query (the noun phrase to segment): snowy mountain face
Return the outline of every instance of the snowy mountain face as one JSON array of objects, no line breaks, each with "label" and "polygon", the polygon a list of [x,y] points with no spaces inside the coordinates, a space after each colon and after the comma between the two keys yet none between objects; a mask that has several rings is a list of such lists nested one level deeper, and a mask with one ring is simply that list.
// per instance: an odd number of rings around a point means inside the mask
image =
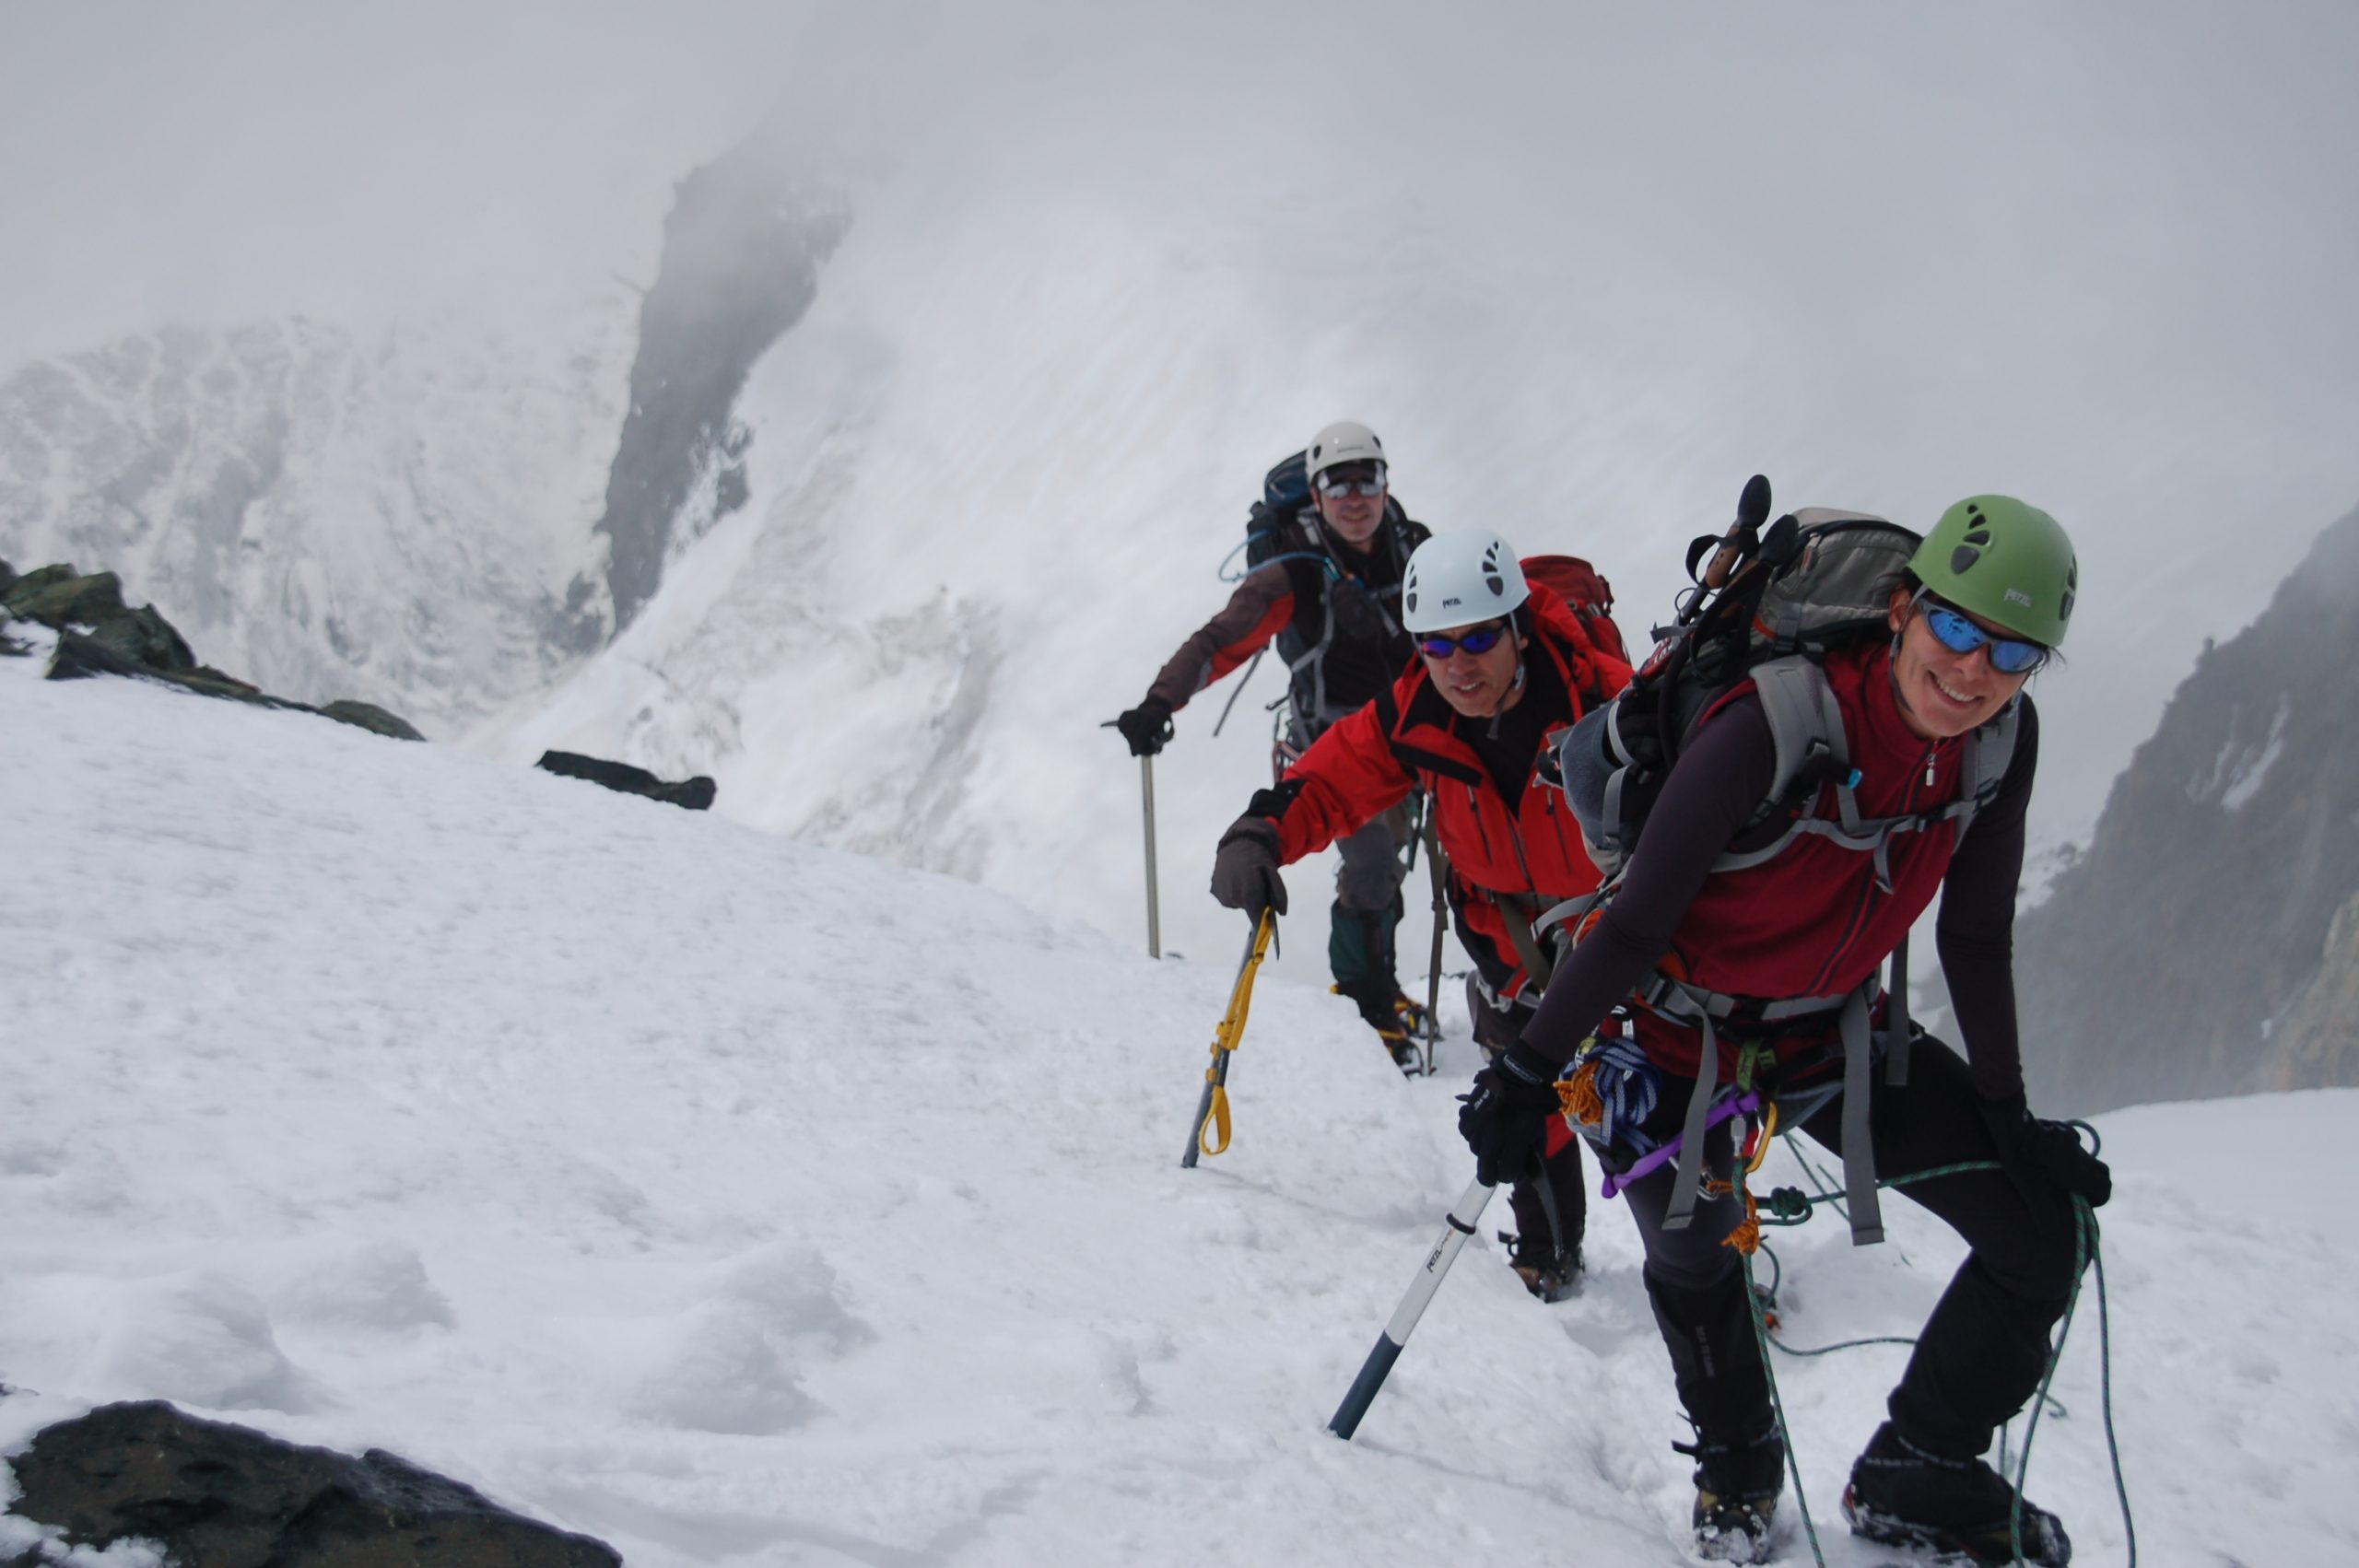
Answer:
[{"label": "snowy mountain face", "polygon": [[616,441],[629,324],[618,300],[608,298],[526,331],[488,332],[452,315],[364,334],[299,319],[217,333],[169,328],[20,369],[0,384],[0,555],[21,569],[54,562],[118,572],[134,602],[152,601],[211,664],[300,701],[357,697],[403,712],[437,738],[464,731],[603,640],[611,620],[593,521]]},{"label": "snowy mountain face", "polygon": [[665,223],[661,269],[642,302],[637,347],[629,378],[629,406],[608,479],[604,509],[593,531],[609,542],[607,581],[617,624],[628,624],[657,589],[668,560],[746,500],[743,452],[750,433],[736,417],[735,403],[751,367],[807,308],[816,288],[818,264],[840,240],[847,215],[839,197],[804,193],[810,173],[773,137],[759,133],[682,181]]},{"label": "snowy mountain face", "polygon": [[[461,753],[118,681],[45,684],[35,659],[0,659],[0,1453],[95,1402],[149,1397],[345,1451],[384,1445],[655,1568],[787,1564],[1427,1564],[1473,1559],[1681,1565],[1692,1487],[1635,1233],[1616,1203],[1592,1204],[1584,1293],[1544,1308],[1509,1273],[1485,1218],[1350,1445],[1322,1430],[1470,1174],[1451,1117],[1476,1050],[1454,1017],[1437,1079],[1404,1082],[1331,998],[1265,976],[1231,1078],[1235,1141],[1189,1172],[1178,1161],[1231,974],[1224,961],[1153,963],[1089,930],[963,882],[879,864]],[[2350,1266],[2338,1176],[2351,1091],[2134,1110],[2103,1121],[2118,1193],[2103,1215],[2117,1423],[2145,1564],[2342,1562],[2358,1349],[2335,1303]],[[1856,1249],[1837,1217],[1777,1234],[1782,1340],[1801,1350],[1917,1329],[1959,1258],[1949,1232],[1895,1197],[1887,1246]],[[1882,1564],[1832,1517],[1844,1477],[1907,1353],[1883,1344],[1775,1363],[1810,1505],[1835,1568]],[[2107,1453],[2095,1300],[2085,1297],[2033,1450],[2030,1495],[2065,1515],[2083,1562],[2123,1560]],[[1809,1175],[1781,1148],[1761,1180],[1807,1188]],[[1779,1557],[1810,1561],[1790,1492]]]},{"label": "snowy mountain face", "polygon": [[2350,675],[2359,650],[2359,510],[2330,526],[2252,626],[2205,652],[2111,792],[2093,839],[2020,922],[2018,987],[2026,1038],[2044,1042],[2025,1061],[2041,1100],[2081,1108],[2351,1081],[2359,1062],[2351,1047],[2359,941],[2359,693]]}]

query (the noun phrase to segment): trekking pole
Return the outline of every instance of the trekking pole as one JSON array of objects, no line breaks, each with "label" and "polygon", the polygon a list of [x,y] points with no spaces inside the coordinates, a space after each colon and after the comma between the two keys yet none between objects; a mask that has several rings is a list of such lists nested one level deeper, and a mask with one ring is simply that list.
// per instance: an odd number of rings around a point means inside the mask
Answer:
[{"label": "trekking pole", "polygon": [[1475,1234],[1475,1227],[1496,1188],[1477,1180],[1470,1184],[1446,1218],[1446,1229],[1427,1255],[1418,1273],[1376,1343],[1328,1426],[1340,1439],[1350,1440],[1398,1358],[1407,1340],[1467,1239]]},{"label": "trekking pole", "polygon": [[1152,758],[1150,755],[1141,756],[1144,843],[1145,885],[1148,944],[1151,958],[1159,959],[1159,897],[1158,894]]},{"label": "trekking pole", "polygon": [[1433,802],[1429,793],[1425,809],[1423,826],[1431,881],[1434,926],[1428,969],[1428,1000],[1424,1050],[1426,1073],[1430,1076],[1436,1071],[1435,1056],[1438,1036],[1438,997],[1445,931],[1445,891],[1448,869],[1433,822]]},{"label": "trekking pole", "polygon": [[[1149,955],[1159,960],[1159,901],[1157,883],[1156,848],[1152,764],[1153,751],[1138,752],[1141,766],[1144,838],[1145,889]],[[1162,743],[1168,743],[1174,731],[1168,717],[1162,724]],[[1121,720],[1109,720],[1098,727],[1121,730]]]},{"label": "trekking pole", "polygon": [[1766,475],[1756,474],[1748,480],[1741,494],[1736,518],[1717,544],[1708,566],[1699,573],[1695,569],[1705,547],[1712,543],[1708,534],[1691,544],[1687,566],[1695,582],[1678,597],[1674,625],[1688,626],[1700,614],[1707,595],[1722,588],[1758,541],[1758,532],[1768,512],[1771,497],[1770,485]]},{"label": "trekking pole", "polygon": [[[1276,911],[1265,907],[1251,934],[1228,1003],[1211,1047],[1213,1060],[1204,1072],[1204,1084],[1180,1166],[1194,1169],[1200,1153],[1219,1155],[1229,1145],[1231,1123],[1225,1084],[1231,1057],[1239,1044],[1247,1018],[1254,977],[1275,935]],[[1217,1129],[1218,1145],[1210,1141],[1209,1130]]]}]

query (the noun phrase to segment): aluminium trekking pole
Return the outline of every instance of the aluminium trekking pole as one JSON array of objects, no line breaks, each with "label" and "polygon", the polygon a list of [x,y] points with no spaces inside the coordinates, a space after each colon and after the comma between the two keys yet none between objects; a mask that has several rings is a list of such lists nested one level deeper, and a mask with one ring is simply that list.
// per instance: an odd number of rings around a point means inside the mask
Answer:
[{"label": "aluminium trekking pole", "polygon": [[[1204,1071],[1204,1084],[1181,1164],[1182,1168],[1194,1169],[1200,1153],[1219,1155],[1229,1144],[1231,1124],[1226,1088],[1229,1061],[1241,1039],[1249,1010],[1253,979],[1276,933],[1275,909],[1265,907],[1252,930],[1228,1003],[1211,1047],[1213,1061]],[[1217,1129],[1218,1144],[1210,1141],[1211,1132]]]},{"label": "aluminium trekking pole", "polygon": [[1446,1218],[1447,1228],[1429,1252],[1417,1275],[1377,1341],[1329,1424],[1330,1432],[1348,1442],[1385,1381],[1407,1340],[1466,1240],[1475,1234],[1475,1226],[1496,1188],[1477,1179],[1471,1183]]},{"label": "aluminium trekking pole", "polygon": [[[1159,906],[1152,763],[1153,752],[1170,740],[1174,731],[1168,717],[1162,720],[1161,737],[1146,749],[1144,740],[1131,741],[1141,764],[1144,837],[1145,883],[1149,953],[1151,957],[1159,959]],[[1100,728],[1121,730],[1121,720],[1105,721]]]},{"label": "aluminium trekking pole", "polygon": [[1159,959],[1159,901],[1156,865],[1152,755],[1141,755],[1141,766],[1144,829],[1144,851],[1148,944],[1151,958]]}]

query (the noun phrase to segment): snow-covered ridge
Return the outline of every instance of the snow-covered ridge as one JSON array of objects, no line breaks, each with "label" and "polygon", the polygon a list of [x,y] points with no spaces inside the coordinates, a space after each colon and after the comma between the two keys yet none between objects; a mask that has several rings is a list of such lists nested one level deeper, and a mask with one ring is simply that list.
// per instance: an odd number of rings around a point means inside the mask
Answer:
[{"label": "snow-covered ridge", "polygon": [[[1587,1293],[1553,1309],[1526,1298],[1486,1236],[1465,1253],[1353,1445],[1321,1430],[1468,1173],[1450,1117],[1473,1047],[1454,1031],[1438,1080],[1404,1083],[1340,1000],[1265,977],[1232,1077],[1236,1143],[1192,1173],[1178,1164],[1229,959],[1157,965],[976,885],[805,846],[475,756],[114,681],[46,685],[34,660],[0,659],[0,1451],[91,1402],[159,1396],[316,1444],[390,1446],[539,1516],[610,1539],[635,1564],[1427,1563],[1474,1559],[1679,1565],[1689,1494],[1668,1376],[1625,1216],[1596,1206]],[[2118,1423],[2149,1565],[2340,1562],[2358,1347],[2342,1325],[2339,1141],[2353,1093],[2143,1109],[2107,1119],[2118,1196],[2105,1212]],[[1890,1246],[1855,1250],[1838,1223],[1780,1235],[1786,1336],[1802,1346],[1915,1328],[1957,1258],[1948,1234],[1895,1200]],[[1889,1347],[1777,1363],[1812,1503],[1838,1568],[1877,1563],[1830,1523],[1835,1496],[1904,1353]],[[2065,1514],[2085,1562],[2121,1557],[2100,1423],[2094,1320],[2083,1318],[2037,1443],[2032,1495]]]},{"label": "snow-covered ridge", "polygon": [[490,332],[449,314],[367,334],[296,318],[217,333],[170,327],[23,368],[0,383],[0,555],[22,569],[57,560],[119,573],[133,602],[154,602],[211,663],[300,701],[352,695],[413,716],[429,733],[448,736],[527,690],[598,640],[608,619],[593,521],[620,420],[631,322],[620,291],[534,328]]}]

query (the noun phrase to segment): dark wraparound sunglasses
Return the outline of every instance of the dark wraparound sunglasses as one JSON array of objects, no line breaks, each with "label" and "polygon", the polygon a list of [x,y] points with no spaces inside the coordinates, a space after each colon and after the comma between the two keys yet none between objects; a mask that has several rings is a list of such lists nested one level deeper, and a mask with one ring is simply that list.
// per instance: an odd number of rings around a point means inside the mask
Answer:
[{"label": "dark wraparound sunglasses", "polygon": [[1372,497],[1384,494],[1387,484],[1387,474],[1383,464],[1378,464],[1350,472],[1341,467],[1322,473],[1316,483],[1321,493],[1330,497],[1355,496]]},{"label": "dark wraparound sunglasses", "polygon": [[1418,637],[1418,645],[1424,655],[1443,661],[1461,648],[1468,654],[1480,655],[1488,652],[1499,643],[1506,635],[1506,627],[1495,624],[1464,632],[1456,637],[1430,634]]},{"label": "dark wraparound sunglasses", "polygon": [[1954,608],[1939,601],[1920,594],[1917,604],[1930,630],[1943,646],[1954,653],[1966,654],[1987,644],[1992,669],[2003,674],[2025,674],[2036,671],[2049,659],[2049,649],[2039,644],[2025,640],[2004,638],[1993,635]]}]

